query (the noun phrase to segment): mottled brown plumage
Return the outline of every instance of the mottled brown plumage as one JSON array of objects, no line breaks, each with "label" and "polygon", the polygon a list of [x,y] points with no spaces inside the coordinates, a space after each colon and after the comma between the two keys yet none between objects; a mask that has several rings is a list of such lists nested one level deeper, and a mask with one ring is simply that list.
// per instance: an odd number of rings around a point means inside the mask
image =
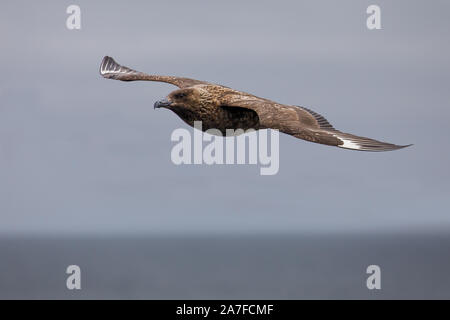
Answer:
[{"label": "mottled brown plumage", "polygon": [[301,139],[322,144],[349,149],[365,151],[387,151],[406,147],[378,141],[341,132],[337,130],[323,117],[317,113],[304,107],[286,105],[278,103],[243,92],[234,90],[224,86],[187,78],[168,76],[151,75],[136,71],[118,64],[110,57],[104,57],[100,67],[100,73],[104,78],[126,81],[135,81],[139,80],[167,82],[180,88],[170,93],[166,99],[155,103],[155,108],[163,107],[171,110],[190,126],[194,126],[194,121],[202,121],[202,129],[205,131],[209,129],[218,129],[224,136],[227,129],[255,129],[255,130],[268,128],[275,129]]}]

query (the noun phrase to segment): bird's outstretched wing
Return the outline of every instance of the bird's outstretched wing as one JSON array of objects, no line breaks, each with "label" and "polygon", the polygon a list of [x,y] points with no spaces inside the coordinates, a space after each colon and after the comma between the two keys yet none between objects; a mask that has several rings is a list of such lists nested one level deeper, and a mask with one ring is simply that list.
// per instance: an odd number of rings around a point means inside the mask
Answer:
[{"label": "bird's outstretched wing", "polygon": [[400,149],[411,145],[397,145],[351,134],[345,133],[335,129],[323,116],[305,107],[283,105],[267,100],[255,97],[245,96],[241,98],[234,99],[229,97],[225,104],[229,107],[233,106],[247,108],[257,112],[259,119],[261,128],[272,128],[301,139],[308,141],[347,149],[363,151],[388,151]]},{"label": "bird's outstretched wing", "polygon": [[354,150],[365,151],[370,151],[374,152],[379,151],[388,151],[395,150],[411,146],[411,144],[407,145],[397,145],[351,134],[342,132],[336,129],[321,115],[305,107],[297,107],[310,114],[315,119],[315,125],[310,130],[312,134],[308,136],[318,137],[318,141],[312,141],[322,143],[322,140],[329,141],[334,138],[337,140],[337,147]]},{"label": "bird's outstretched wing", "polygon": [[180,88],[184,88],[199,84],[207,84],[207,82],[186,78],[170,76],[152,75],[137,71],[119,64],[112,58],[106,55],[102,60],[99,71],[104,78],[125,81],[151,81],[164,82],[172,84]]}]

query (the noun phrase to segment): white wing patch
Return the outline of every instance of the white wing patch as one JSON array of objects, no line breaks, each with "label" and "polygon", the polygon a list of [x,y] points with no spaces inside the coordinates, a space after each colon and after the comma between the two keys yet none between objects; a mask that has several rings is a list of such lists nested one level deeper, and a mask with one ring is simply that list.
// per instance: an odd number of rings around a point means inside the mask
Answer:
[{"label": "white wing patch", "polygon": [[345,133],[338,132],[333,134],[333,136],[339,139],[343,143],[337,146],[341,148],[348,149],[363,151],[370,151],[374,152],[379,151],[387,151],[394,150],[410,146],[411,145],[397,145],[389,143],[383,142],[368,138]]},{"label": "white wing patch", "polygon": [[110,57],[106,56],[103,60],[100,66],[100,74],[103,76],[111,75],[124,74],[132,74],[137,73],[136,71],[126,67],[122,66],[117,63]]},{"label": "white wing patch", "polygon": [[356,143],[356,142],[349,139],[343,138],[337,135],[333,135],[340,139],[343,143],[342,145],[338,145],[338,147],[343,148],[356,150],[360,150],[361,148],[361,146]]}]

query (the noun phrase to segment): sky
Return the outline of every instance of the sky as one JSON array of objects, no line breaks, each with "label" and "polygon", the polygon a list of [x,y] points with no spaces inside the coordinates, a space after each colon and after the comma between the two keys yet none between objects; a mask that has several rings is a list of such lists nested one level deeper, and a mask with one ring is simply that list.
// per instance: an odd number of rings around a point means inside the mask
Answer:
[{"label": "sky", "polygon": [[[143,1],[115,3],[103,1],[4,1],[0,12],[1,66],[0,90],[0,234],[190,234],[364,232],[430,232],[450,230],[449,116],[450,44],[447,40],[450,27],[448,1],[353,1],[183,1]],[[191,129],[169,110],[153,110],[153,104],[176,88],[164,83],[111,81],[99,77],[98,70],[103,55],[110,55],[122,64],[147,73],[183,76],[218,83],[282,103],[305,106],[323,115],[339,130],[398,144],[415,144],[410,148],[384,153],[368,153],[345,150],[309,143],[280,133],[280,167],[277,175],[261,176],[255,165],[174,165],[169,157],[174,144],[169,138],[176,128]],[[66,29],[66,7],[75,3],[81,7],[81,30]],[[366,9],[372,3],[381,7],[381,30],[368,30]]]}]

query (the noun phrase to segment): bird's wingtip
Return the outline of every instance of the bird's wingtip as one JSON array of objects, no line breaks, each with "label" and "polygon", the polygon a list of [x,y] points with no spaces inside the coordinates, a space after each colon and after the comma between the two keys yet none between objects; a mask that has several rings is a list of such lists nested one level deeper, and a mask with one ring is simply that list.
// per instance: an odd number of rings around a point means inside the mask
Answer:
[{"label": "bird's wingtip", "polygon": [[390,148],[388,146],[387,148],[383,150],[378,150],[381,151],[390,151],[402,149],[412,146],[413,144],[402,145],[398,145],[393,144]]},{"label": "bird's wingtip", "polygon": [[132,75],[136,75],[140,73],[130,68],[121,65],[115,61],[112,57],[108,56],[104,56],[100,65],[99,72],[102,77],[109,79],[113,79],[125,81],[130,81],[129,76]]},{"label": "bird's wingtip", "polygon": [[105,61],[106,62],[110,60],[114,61],[115,60],[111,57],[107,55],[105,55],[102,60],[102,65]]},{"label": "bird's wingtip", "polygon": [[106,73],[107,75],[110,69],[110,67],[116,64],[117,64],[112,57],[105,55],[102,60],[99,68],[99,72],[102,77],[105,77]]},{"label": "bird's wingtip", "polygon": [[118,79],[118,77],[122,74],[130,73],[134,70],[132,70],[119,64],[111,57],[106,55],[102,60],[102,61],[100,65],[99,72],[102,77],[109,79]]},{"label": "bird's wingtip", "polygon": [[397,150],[412,146],[412,144],[404,145],[398,145],[380,141],[368,138],[340,132],[337,132],[333,135],[338,138],[342,143],[337,146],[341,148],[362,151],[369,151],[373,152],[390,151]]}]

